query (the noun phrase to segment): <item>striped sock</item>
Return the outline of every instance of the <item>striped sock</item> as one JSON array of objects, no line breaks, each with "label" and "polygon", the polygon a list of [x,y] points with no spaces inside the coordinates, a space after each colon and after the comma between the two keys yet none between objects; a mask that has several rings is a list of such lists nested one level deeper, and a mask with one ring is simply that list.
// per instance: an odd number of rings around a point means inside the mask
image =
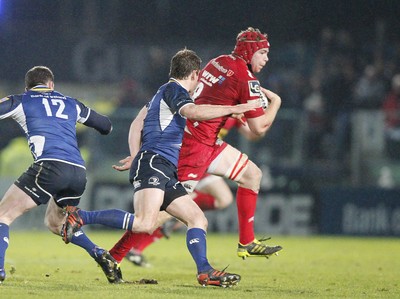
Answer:
[{"label": "striped sock", "polygon": [[110,227],[115,228],[131,231],[134,219],[134,215],[125,211],[117,209],[108,209],[110,210],[89,211],[79,210],[78,212],[83,221],[84,225],[91,224],[99,224]]}]

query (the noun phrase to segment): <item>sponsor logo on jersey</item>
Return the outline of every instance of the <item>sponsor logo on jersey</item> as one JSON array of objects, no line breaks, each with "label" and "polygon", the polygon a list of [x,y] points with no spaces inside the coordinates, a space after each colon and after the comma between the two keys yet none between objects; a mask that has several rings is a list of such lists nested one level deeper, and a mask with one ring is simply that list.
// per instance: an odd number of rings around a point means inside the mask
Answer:
[{"label": "sponsor logo on jersey", "polygon": [[222,66],[217,61],[213,60],[211,63],[217,70],[223,73],[227,73],[228,70],[226,69]]},{"label": "sponsor logo on jersey", "polygon": [[188,176],[190,178],[197,178],[198,176],[198,175],[193,173],[189,173]]},{"label": "sponsor logo on jersey", "polygon": [[3,239],[5,243],[6,242],[8,244],[9,244],[9,240],[8,237],[4,237]]},{"label": "sponsor logo on jersey", "polygon": [[141,185],[141,181],[140,180],[138,181],[134,181],[133,184],[134,189],[139,188]]},{"label": "sponsor logo on jersey", "polygon": [[154,177],[150,177],[148,181],[149,186],[150,185],[152,185],[156,186],[160,184],[159,179],[158,177],[152,176]]},{"label": "sponsor logo on jersey", "polygon": [[202,76],[200,80],[201,81],[205,84],[211,87],[214,84],[219,83],[217,84],[222,84],[225,80],[226,78],[221,75],[217,77],[216,77],[209,72],[205,70],[204,70],[202,74]]},{"label": "sponsor logo on jersey", "polygon": [[260,95],[260,84],[258,80],[251,80],[253,81],[248,81],[249,89],[249,93],[250,97],[255,97],[255,96],[259,97]]},{"label": "sponsor logo on jersey", "polygon": [[191,239],[189,242],[189,244],[199,243],[200,242],[198,238],[193,238],[195,239]]},{"label": "sponsor logo on jersey", "polygon": [[232,76],[234,73],[233,71],[229,69],[229,70],[226,69],[222,66],[217,61],[213,60],[211,63],[217,70],[225,74],[227,74],[228,77]]}]

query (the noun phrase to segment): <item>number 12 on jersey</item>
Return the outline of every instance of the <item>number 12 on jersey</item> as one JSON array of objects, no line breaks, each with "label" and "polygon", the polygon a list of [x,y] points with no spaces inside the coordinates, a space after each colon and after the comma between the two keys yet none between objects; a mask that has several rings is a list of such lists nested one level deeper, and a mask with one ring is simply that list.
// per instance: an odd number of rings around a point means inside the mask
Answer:
[{"label": "number 12 on jersey", "polygon": [[63,114],[65,107],[65,102],[59,99],[51,99],[51,104],[49,103],[49,99],[45,98],[42,98],[42,104],[44,105],[46,112],[47,116],[51,117],[53,114],[51,107],[51,106],[56,107],[57,111],[56,111],[55,115],[57,118],[68,119],[68,115],[64,114]]}]

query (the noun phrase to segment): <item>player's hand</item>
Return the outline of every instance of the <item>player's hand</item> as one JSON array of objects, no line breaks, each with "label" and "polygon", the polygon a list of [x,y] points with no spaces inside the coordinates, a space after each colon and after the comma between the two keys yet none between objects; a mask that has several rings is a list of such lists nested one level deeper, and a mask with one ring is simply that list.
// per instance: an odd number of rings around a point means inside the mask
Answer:
[{"label": "player's hand", "polygon": [[131,156],[129,156],[119,161],[120,164],[123,164],[121,165],[112,165],[112,168],[118,171],[125,171],[130,169],[132,162],[134,158]]},{"label": "player's hand", "polygon": [[281,98],[275,93],[268,89],[261,87],[260,87],[262,92],[267,96],[269,103],[275,102],[276,103],[280,105],[281,103]]},{"label": "player's hand", "polygon": [[232,106],[233,110],[232,114],[240,114],[244,113],[248,111],[254,110],[261,107],[261,103],[259,99],[255,100],[248,100],[247,103],[239,104],[235,106]]},{"label": "player's hand", "polygon": [[243,125],[245,125],[246,124],[246,120],[243,113],[238,114],[234,113],[230,115],[232,116],[231,117],[236,119]]}]

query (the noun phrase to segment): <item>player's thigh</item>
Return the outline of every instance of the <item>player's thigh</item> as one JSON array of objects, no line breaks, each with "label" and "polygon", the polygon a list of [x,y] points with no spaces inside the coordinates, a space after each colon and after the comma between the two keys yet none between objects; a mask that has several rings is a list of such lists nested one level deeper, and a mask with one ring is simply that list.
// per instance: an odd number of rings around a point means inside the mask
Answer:
[{"label": "player's thigh", "polygon": [[207,220],[202,210],[198,206],[191,198],[189,195],[185,195],[178,198],[171,202],[171,204],[167,207],[166,211],[173,216],[179,219],[190,228],[195,227],[199,227],[206,230],[207,226]]},{"label": "player's thigh", "polygon": [[200,191],[206,193],[210,193],[208,192],[216,188],[220,184],[224,183],[224,179],[222,177],[215,175],[207,173],[205,173],[205,174],[196,186],[195,190]]},{"label": "player's thigh", "polygon": [[0,222],[7,224],[11,224],[14,220],[26,212],[34,208],[38,205],[32,200],[33,199],[18,187],[16,185],[12,184],[6,192],[3,198],[0,202]]},{"label": "player's thigh", "polygon": [[210,195],[214,197],[216,201],[216,208],[222,208],[227,206],[233,201],[233,197],[232,192],[229,186],[223,178],[219,176],[213,175],[209,175],[200,181],[196,187],[196,190]]},{"label": "player's thigh", "polygon": [[134,201],[135,221],[137,221],[156,224],[161,205],[162,205],[165,192],[161,189],[157,188],[147,188],[135,191],[134,197]]},{"label": "player's thigh", "polygon": [[241,152],[237,149],[228,144],[213,160],[207,170],[207,172],[216,175],[224,177],[234,181],[239,181],[241,177],[246,170],[248,166],[249,159],[248,159],[247,155]]},{"label": "player's thigh", "polygon": [[223,177],[215,175],[209,175],[200,180],[196,187],[196,190],[211,195],[217,199],[221,197],[225,196],[231,192],[230,188]]}]

